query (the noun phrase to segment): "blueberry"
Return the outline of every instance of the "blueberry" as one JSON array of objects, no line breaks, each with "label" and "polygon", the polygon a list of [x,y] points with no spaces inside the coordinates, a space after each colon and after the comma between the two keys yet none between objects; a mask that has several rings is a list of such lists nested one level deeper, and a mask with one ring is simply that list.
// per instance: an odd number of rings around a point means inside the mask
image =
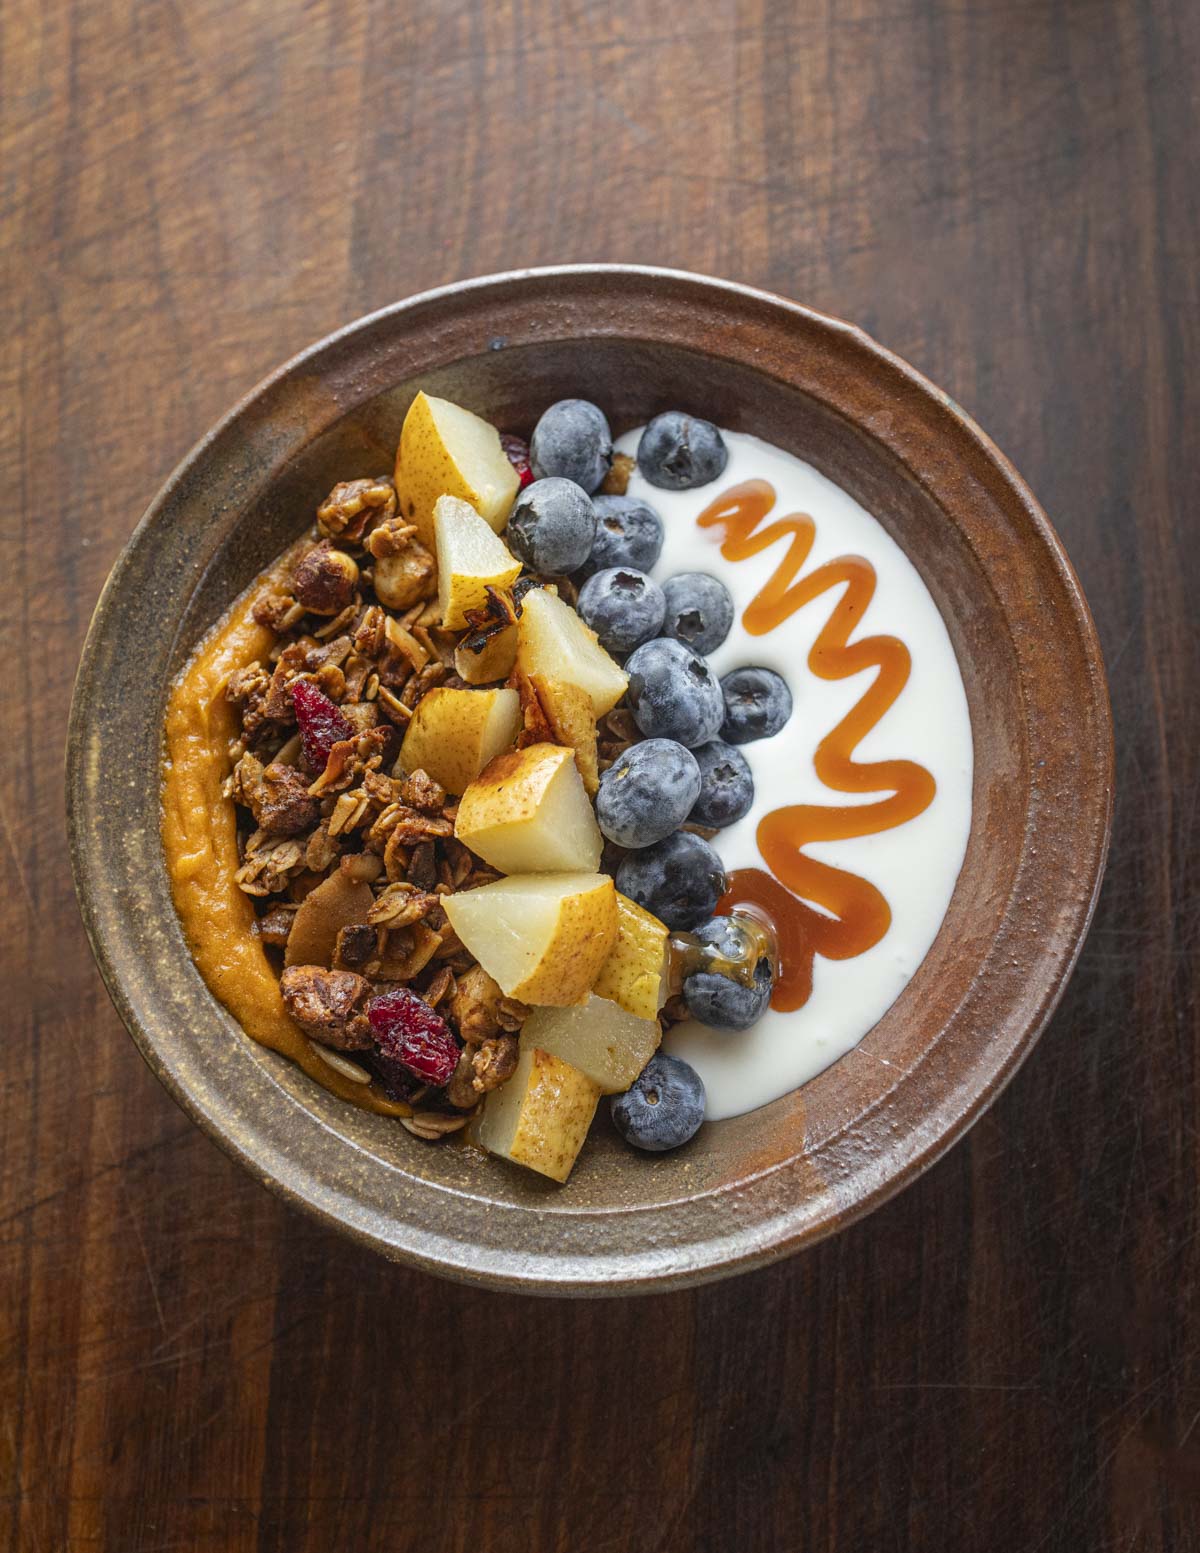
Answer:
[{"label": "blueberry", "polygon": [[544,412],[534,429],[530,446],[535,479],[563,477],[581,485],[589,494],[597,489],[610,469],[612,460],[612,439],[607,419],[597,406],[585,400],[567,399],[555,403]]},{"label": "blueberry", "polygon": [[725,640],[732,626],[734,615],[733,600],[727,588],[717,579],[702,573],[682,573],[668,579],[663,586],[666,605],[663,634],[683,642],[695,652],[704,655],[712,652]]},{"label": "blueberry", "polygon": [[693,752],[701,775],[700,793],[689,815],[690,822],[703,826],[719,828],[733,824],[748,813],[754,801],[754,783],[748,762],[740,751],[716,739],[701,746]]},{"label": "blueberry", "polygon": [[610,1106],[613,1122],[627,1143],[646,1151],[661,1152],[678,1147],[693,1138],[705,1118],[706,1095],[702,1080],[690,1064],[659,1050],[651,1058],[629,1091],[612,1096]]},{"label": "blueberry", "polygon": [[572,572],[580,566],[590,553],[595,535],[596,514],[589,496],[579,485],[565,478],[548,478],[534,481],[520,493],[508,519],[506,539],[514,555],[533,570],[545,576],[555,576]]},{"label": "blueberry", "polygon": [[625,666],[629,676],[628,699],[639,729],[648,737],[672,738],[690,749],[715,737],[725,713],[720,684],[704,660],[673,639],[660,638],[644,643],[629,658]]},{"label": "blueberry", "polygon": [[648,573],[658,560],[662,550],[664,538],[663,520],[653,508],[641,500],[625,496],[601,494],[592,498],[598,521],[592,551],[582,570],[588,575],[611,566],[628,566]]},{"label": "blueberry", "polygon": [[680,830],[649,847],[629,853],[618,866],[615,877],[616,889],[674,929],[687,929],[709,918],[726,887],[726,876],[719,856],[707,842],[693,833]]},{"label": "blueberry", "polygon": [[765,954],[756,960],[751,974],[744,952],[744,940],[735,918],[717,917],[695,929],[695,937],[735,964],[741,959],[752,978],[752,985],[747,985],[731,976],[708,970],[696,971],[684,978],[682,989],[683,997],[692,1016],[706,1025],[719,1029],[744,1030],[756,1022],[766,1010],[773,988],[774,974],[771,960]]},{"label": "blueberry", "polygon": [[644,429],[637,449],[637,462],[640,472],[653,486],[670,490],[691,489],[708,483],[717,478],[726,467],[728,452],[719,431],[712,423],[675,411],[655,416]]},{"label": "blueberry", "polygon": [[720,681],[725,707],[725,718],[720,730],[721,738],[731,744],[741,744],[773,736],[784,726],[792,712],[792,698],[786,682],[773,671],[760,667],[743,667],[730,672]]},{"label": "blueberry", "polygon": [[643,848],[662,840],[686,820],[701,789],[700,771],[694,756],[680,744],[667,739],[651,739],[630,746],[602,775],[594,806],[600,829],[608,839],[626,848]]},{"label": "blueberry", "polygon": [[661,588],[641,571],[617,566],[597,573],[588,579],[578,596],[577,611],[597,635],[602,645],[611,652],[627,653],[658,633],[662,625],[665,603]]}]

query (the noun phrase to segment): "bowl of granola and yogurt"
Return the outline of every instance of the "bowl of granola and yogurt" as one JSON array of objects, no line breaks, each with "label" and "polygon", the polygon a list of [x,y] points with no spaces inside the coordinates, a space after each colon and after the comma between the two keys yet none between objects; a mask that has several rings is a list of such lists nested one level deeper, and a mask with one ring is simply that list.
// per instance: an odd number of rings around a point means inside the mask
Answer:
[{"label": "bowl of granola and yogurt", "polygon": [[375,314],[308,351],[245,399],[170,478],[112,572],[86,644],[72,715],[69,774],[73,853],[84,919],[113,998],[151,1065],[189,1112],[270,1185],[388,1254],[477,1282],[572,1294],[693,1282],[772,1259],[867,1211],[938,1156],[1005,1083],[1051,1013],[1086,929],[1107,846],[1112,752],[1103,672],[1086,606],[1052,530],[1015,474],[955,405],[858,331],[761,293],[674,273],[596,266],[470,281]]}]

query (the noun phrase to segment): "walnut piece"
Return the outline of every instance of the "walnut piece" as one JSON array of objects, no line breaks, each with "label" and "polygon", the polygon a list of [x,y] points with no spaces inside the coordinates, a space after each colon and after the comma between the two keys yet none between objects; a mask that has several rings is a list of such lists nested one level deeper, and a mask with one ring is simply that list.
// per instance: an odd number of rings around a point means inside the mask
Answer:
[{"label": "walnut piece", "polygon": [[471,1060],[473,1074],[472,1087],[477,1095],[486,1093],[498,1087],[512,1076],[518,1062],[518,1041],[516,1035],[504,1034],[486,1040],[475,1050]]},{"label": "walnut piece", "polygon": [[328,538],[341,538],[350,542],[359,540],[371,524],[390,520],[396,514],[397,496],[391,479],[386,476],[372,479],[359,479],[337,484],[317,510],[318,529]]},{"label": "walnut piece", "polygon": [[281,989],[288,1013],[308,1036],[337,1050],[348,1051],[368,1049],[372,1043],[370,1027],[364,1011],[371,994],[370,984],[361,976],[351,971],[328,970],[312,965],[288,967],[282,974]]}]

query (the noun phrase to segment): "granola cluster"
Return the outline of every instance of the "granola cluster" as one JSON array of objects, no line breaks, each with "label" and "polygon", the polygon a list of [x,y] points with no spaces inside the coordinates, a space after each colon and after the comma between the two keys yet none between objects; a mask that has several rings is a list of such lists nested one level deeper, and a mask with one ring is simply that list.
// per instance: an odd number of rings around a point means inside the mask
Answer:
[{"label": "granola cluster", "polygon": [[[294,566],[286,591],[266,592],[254,603],[253,617],[276,635],[268,657],[231,675],[225,693],[242,717],[225,791],[240,812],[238,887],[255,901],[260,940],[283,955],[281,990],[292,1018],[339,1071],[372,1079],[392,1096],[423,1106],[406,1124],[417,1137],[440,1137],[462,1125],[486,1093],[509,1078],[517,1061],[517,1034],[528,1010],[503,994],[457,939],[441,906],[443,895],[498,878],[453,836],[458,802],[424,772],[392,774],[404,729],[421,698],[434,686],[462,687],[454,656],[463,641],[479,643],[516,619],[513,600],[499,597],[462,633],[441,628],[434,560],[413,527],[398,520],[395,489],[390,478],[340,483],[318,509],[315,541]],[[433,1089],[388,1056],[373,1032],[366,1010],[372,997],[399,987],[411,988],[440,1017],[460,1048],[450,1081]]]}]

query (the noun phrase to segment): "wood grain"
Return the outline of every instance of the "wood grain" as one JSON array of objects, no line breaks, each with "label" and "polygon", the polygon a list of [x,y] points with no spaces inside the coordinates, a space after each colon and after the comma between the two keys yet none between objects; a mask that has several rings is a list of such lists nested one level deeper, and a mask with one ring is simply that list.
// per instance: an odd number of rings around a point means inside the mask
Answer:
[{"label": "wood grain", "polygon": [[[1184,1550],[1200,1544],[1200,1302],[1197,1079],[1200,930],[1200,524],[1200,268],[1194,90],[1200,63],[1200,11],[1181,0],[850,0],[818,8],[771,0],[592,4],[584,0],[432,0],[425,5],[10,0],[0,33],[0,269],[7,306],[0,361],[6,596],[0,826],[5,1014],[0,1114],[0,1524],[12,1549],[510,1550]],[[859,322],[926,371],[978,417],[1028,478],[1058,524],[1092,601],[1110,665],[1120,753],[1114,858],[1093,934],[1057,1018],[1024,1070],[963,1146],[876,1216],[798,1260],[696,1293],[584,1305],[475,1294],[383,1264],[281,1207],[186,1122],[140,1064],[104,996],[79,929],[65,857],[60,776],[66,701],[86,620],[111,561],[158,483],[201,432],[265,371],[335,325],[425,285],[514,265],[587,259],[663,262],[760,283]]]}]

